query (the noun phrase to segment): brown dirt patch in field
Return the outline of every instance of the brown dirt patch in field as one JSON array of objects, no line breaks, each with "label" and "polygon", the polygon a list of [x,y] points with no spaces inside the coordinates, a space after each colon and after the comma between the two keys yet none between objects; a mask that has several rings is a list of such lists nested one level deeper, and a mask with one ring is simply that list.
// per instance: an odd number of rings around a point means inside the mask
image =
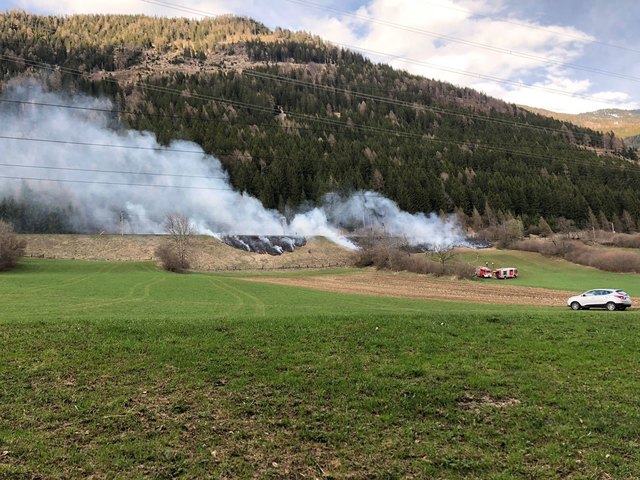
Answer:
[{"label": "brown dirt patch in field", "polygon": [[246,280],[301,287],[333,292],[422,299],[429,299],[485,303],[553,306],[564,305],[571,293],[557,290],[518,286],[508,281],[498,281],[489,279],[481,281],[438,279],[427,276],[403,272],[397,273],[367,270],[350,274],[326,275],[282,278],[284,277],[261,277],[247,278]]},{"label": "brown dirt patch in field", "polygon": [[518,399],[509,397],[503,398],[498,398],[487,395],[483,395],[479,397],[468,394],[457,401],[458,405],[463,409],[477,412],[483,407],[487,407],[501,409],[516,406],[522,403]]}]

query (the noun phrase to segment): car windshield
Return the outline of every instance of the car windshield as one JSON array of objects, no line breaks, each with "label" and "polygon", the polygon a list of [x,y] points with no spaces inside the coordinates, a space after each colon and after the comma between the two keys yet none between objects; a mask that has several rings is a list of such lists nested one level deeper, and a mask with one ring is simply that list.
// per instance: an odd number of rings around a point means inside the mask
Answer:
[{"label": "car windshield", "polygon": [[628,296],[628,295],[625,291],[621,290],[618,290],[615,292],[621,295]]}]

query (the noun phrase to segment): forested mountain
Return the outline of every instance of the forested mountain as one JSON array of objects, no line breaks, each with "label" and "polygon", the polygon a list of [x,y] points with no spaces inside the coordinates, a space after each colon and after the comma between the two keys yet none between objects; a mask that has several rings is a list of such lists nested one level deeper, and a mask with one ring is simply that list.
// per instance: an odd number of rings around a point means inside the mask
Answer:
[{"label": "forested mountain", "polygon": [[499,216],[520,216],[525,224],[536,224],[542,214],[553,227],[567,224],[565,218],[580,224],[626,220],[624,229],[635,229],[640,216],[640,173],[636,150],[625,146],[612,132],[604,133],[536,114],[468,89],[398,71],[322,41],[319,37],[277,29],[273,31],[248,18],[221,17],[199,21],[138,16],[107,16],[103,15],[48,17],[12,11],[0,15],[0,88],[16,78],[37,77],[51,90],[68,90],[112,97],[121,121],[132,128],[154,132],[162,144],[178,138],[194,141],[224,162],[235,187],[257,196],[265,205],[285,212],[305,202],[316,202],[328,191],[374,190],[398,202],[400,207],[411,212],[456,212],[469,217],[483,215],[485,223]]}]

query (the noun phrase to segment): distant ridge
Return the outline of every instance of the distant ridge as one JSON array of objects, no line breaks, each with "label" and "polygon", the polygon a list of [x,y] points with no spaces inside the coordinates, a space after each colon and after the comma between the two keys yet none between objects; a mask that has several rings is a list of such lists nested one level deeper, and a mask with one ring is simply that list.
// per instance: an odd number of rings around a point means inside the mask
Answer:
[{"label": "distant ridge", "polygon": [[[521,106],[526,110],[560,120],[569,122],[598,131],[606,132],[613,131],[617,136],[626,140],[632,137],[640,135],[640,110],[604,109],[577,114],[572,114],[560,113],[538,108],[526,106]],[[630,146],[638,146],[638,140],[636,139],[625,143]]]}]

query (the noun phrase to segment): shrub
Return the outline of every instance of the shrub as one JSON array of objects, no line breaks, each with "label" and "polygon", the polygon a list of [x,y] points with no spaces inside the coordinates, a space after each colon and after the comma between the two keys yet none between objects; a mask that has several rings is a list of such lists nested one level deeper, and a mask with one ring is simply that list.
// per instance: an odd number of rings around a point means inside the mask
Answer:
[{"label": "shrub", "polygon": [[625,248],[640,248],[640,234],[615,234],[610,238],[608,243],[614,246]]},{"label": "shrub", "polygon": [[447,266],[450,275],[454,276],[460,279],[468,279],[475,278],[475,267],[467,263],[459,262],[453,262]]},{"label": "shrub", "polygon": [[614,251],[601,249],[590,247],[580,243],[576,243],[572,247],[563,257],[572,262],[612,272],[631,272],[640,273],[640,255],[632,252]]},{"label": "shrub", "polygon": [[572,248],[571,246],[577,241],[561,237],[556,237],[552,239],[545,239],[541,238],[521,240],[512,244],[511,248],[518,250],[528,251],[551,256],[564,256],[564,254]]},{"label": "shrub", "polygon": [[514,242],[523,238],[524,233],[523,222],[518,218],[511,218],[505,220],[498,225],[490,226],[478,232],[478,238],[493,243],[502,248],[509,246]]},{"label": "shrub", "polygon": [[155,255],[160,259],[163,268],[168,271],[179,273],[185,273],[190,267],[188,259],[180,256],[172,244],[165,242],[160,245],[155,251]]},{"label": "shrub", "polygon": [[19,259],[24,256],[24,254],[26,247],[26,241],[22,240],[18,240],[18,238],[10,224],[0,220],[0,271],[12,269],[16,266]]},{"label": "shrub", "polygon": [[356,257],[355,266],[360,268],[364,267],[373,266],[380,270],[405,271],[422,274],[431,274],[437,276],[454,276],[458,278],[473,278],[475,274],[475,268],[468,264],[456,262],[449,262],[444,265],[444,271],[441,263],[432,259],[426,255],[416,254],[412,254],[398,247],[390,247],[386,245],[378,245],[360,249]]}]

